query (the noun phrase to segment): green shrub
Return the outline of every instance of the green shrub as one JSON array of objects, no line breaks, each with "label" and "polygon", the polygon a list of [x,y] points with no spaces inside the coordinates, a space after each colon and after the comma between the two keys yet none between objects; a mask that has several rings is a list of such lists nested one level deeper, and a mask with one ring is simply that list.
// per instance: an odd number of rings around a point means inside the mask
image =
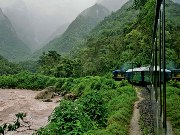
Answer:
[{"label": "green shrub", "polygon": [[169,87],[168,85],[167,90],[167,116],[168,118],[171,122],[173,128],[174,134],[179,135],[180,135],[180,109],[180,89],[175,87]]},{"label": "green shrub", "polygon": [[56,83],[55,86],[56,88],[61,89],[63,85],[67,79],[62,78],[58,78]]},{"label": "green shrub", "polygon": [[62,84],[61,90],[65,91],[70,92],[73,87],[73,80],[74,82],[73,78],[70,78],[66,79],[66,80],[63,85]]},{"label": "green shrub", "polygon": [[130,86],[127,86],[123,87],[119,87],[115,90],[105,91],[103,91],[103,97],[105,97],[107,103],[106,105],[108,109],[107,111],[108,113],[107,122],[107,126],[106,128],[98,129],[100,130],[91,131],[91,134],[96,135],[103,135],[101,134],[108,135],[113,135],[115,134],[120,135],[124,135],[128,134],[128,131],[131,117],[133,110],[133,104],[136,99],[136,94],[134,89]]},{"label": "green shrub", "polygon": [[78,96],[79,97],[82,95],[86,87],[87,87],[84,83],[84,82],[77,84],[73,89],[74,94]]},{"label": "green shrub", "polygon": [[18,80],[11,75],[8,76],[4,75],[2,77],[1,75],[0,82],[0,87],[3,88],[15,88],[17,84]]},{"label": "green shrub", "polygon": [[130,110],[124,107],[120,108],[118,109],[120,110],[115,111],[108,119],[108,123],[109,125],[114,123],[117,122],[122,123],[120,124],[124,125],[122,124],[127,125],[127,123],[129,123],[131,116],[131,111],[128,111]]},{"label": "green shrub", "polygon": [[84,109],[82,105],[76,102],[69,101],[63,100],[58,107],[56,107],[51,116],[49,119],[51,123],[44,128],[41,128],[37,133],[37,135],[54,135],[54,133],[56,134],[63,135],[63,134],[65,135],[70,134],[68,135],[75,134],[81,134],[90,130],[94,128],[94,124],[91,120],[89,116],[85,113],[83,109]]},{"label": "green shrub", "polygon": [[87,132],[85,135],[127,135],[128,133],[128,129],[129,127],[125,125],[120,124],[122,123],[116,122],[106,127],[106,129],[98,129]]},{"label": "green shrub", "polygon": [[51,86],[55,86],[55,85],[57,82],[57,78],[53,77],[49,79],[48,80],[46,83],[46,87]]},{"label": "green shrub", "polygon": [[169,85],[175,87],[180,88],[180,82],[174,80],[170,80],[168,83]]},{"label": "green shrub", "polygon": [[121,94],[121,91],[120,91],[116,89],[111,89],[113,90],[109,89],[111,90],[102,90],[101,93],[106,103],[108,103],[108,102]]},{"label": "green shrub", "polygon": [[17,87],[15,88],[28,89],[43,89],[49,86],[50,86],[54,85],[57,81],[56,82],[56,78],[54,78],[38,74],[35,74],[27,72],[23,72],[15,75],[4,76],[0,76],[0,87],[3,88],[13,88]]},{"label": "green shrub", "polygon": [[98,80],[93,82],[92,81],[90,88],[93,90],[100,90],[101,88],[102,83]]},{"label": "green shrub", "polygon": [[118,87],[118,83],[111,79],[101,78],[100,81],[102,85],[101,84],[101,89],[108,90],[112,89],[116,89]]},{"label": "green shrub", "polygon": [[124,80],[120,81],[120,82],[119,86],[122,87],[123,86],[127,86],[128,85],[128,81],[127,80]]},{"label": "green shrub", "polygon": [[80,103],[84,106],[84,110],[93,121],[97,122],[100,126],[104,126],[106,125],[107,109],[105,105],[105,102],[102,96],[99,92],[93,92],[91,93],[90,93],[84,96],[80,99]]},{"label": "green shrub", "polygon": [[116,122],[110,125],[106,128],[106,133],[104,134],[109,135],[127,135],[128,133],[128,127],[129,129],[128,125],[123,125],[122,123]]},{"label": "green shrub", "polygon": [[28,73],[26,73],[22,74],[24,73],[16,75],[16,77],[18,80],[17,88],[18,86],[18,88],[27,89],[44,89],[46,86],[46,84],[49,79],[49,77],[43,75]]}]

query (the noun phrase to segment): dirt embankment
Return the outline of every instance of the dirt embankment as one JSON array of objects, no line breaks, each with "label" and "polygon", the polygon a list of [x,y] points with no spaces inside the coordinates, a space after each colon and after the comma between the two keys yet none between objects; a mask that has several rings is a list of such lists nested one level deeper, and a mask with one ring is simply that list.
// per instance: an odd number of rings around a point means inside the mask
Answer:
[{"label": "dirt embankment", "polygon": [[26,127],[22,127],[18,129],[18,132],[10,132],[7,134],[12,135],[28,135],[32,134],[36,130],[41,127],[46,125],[48,121],[48,117],[52,112],[54,109],[58,104],[58,101],[61,99],[59,97],[55,97],[53,100],[53,102],[43,102],[39,100],[34,99],[34,97],[40,92],[38,91],[25,90],[13,89],[0,89],[0,125],[4,124],[5,123],[13,123],[11,122],[15,121],[15,114],[19,113],[20,112],[26,113],[27,115],[25,119],[29,124],[31,130],[27,130],[30,128]]},{"label": "dirt embankment", "polygon": [[143,99],[141,96],[141,92],[140,94],[141,88],[136,87],[136,89],[135,87],[136,91],[138,99],[134,104],[133,113],[133,115],[130,123],[130,127],[129,134],[132,135],[141,135],[141,131],[139,123],[140,115],[138,105]]}]

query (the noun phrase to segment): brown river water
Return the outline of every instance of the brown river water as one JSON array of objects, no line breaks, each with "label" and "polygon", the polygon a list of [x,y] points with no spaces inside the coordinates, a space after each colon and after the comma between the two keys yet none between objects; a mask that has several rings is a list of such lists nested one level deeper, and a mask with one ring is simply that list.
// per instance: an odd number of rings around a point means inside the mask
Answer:
[{"label": "brown river water", "polygon": [[29,127],[27,127],[27,124],[23,124],[25,125],[16,130],[18,131],[10,132],[6,133],[6,135],[29,135],[31,134],[41,127],[46,125],[48,121],[48,117],[52,112],[54,109],[58,104],[58,102],[60,99],[59,97],[55,97],[53,100],[53,102],[43,102],[39,100],[34,99],[34,98],[40,91],[25,90],[13,89],[0,89],[0,125],[4,124],[5,123],[13,123],[16,119],[15,114],[19,113],[20,112],[26,113],[27,115],[24,120],[28,123]]}]

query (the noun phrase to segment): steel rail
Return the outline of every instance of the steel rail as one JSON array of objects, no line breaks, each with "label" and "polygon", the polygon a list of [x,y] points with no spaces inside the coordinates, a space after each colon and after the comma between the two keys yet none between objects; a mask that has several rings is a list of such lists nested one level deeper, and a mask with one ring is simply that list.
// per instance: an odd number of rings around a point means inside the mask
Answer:
[{"label": "steel rail", "polygon": [[[152,79],[152,89],[155,93],[155,100],[157,105],[159,101],[159,107],[158,109],[160,110],[159,115],[160,118],[162,118],[162,126],[164,130],[165,135],[167,131],[166,114],[166,54],[165,35],[165,0],[156,0],[156,5],[154,22],[153,29],[152,49],[152,61],[151,65]],[[157,71],[158,63],[159,65],[159,74]],[[161,80],[163,83],[162,87],[161,85]],[[159,57],[159,63],[158,60],[158,55]],[[157,44],[158,45],[160,46],[158,48]],[[159,40],[159,44],[156,43],[158,43]],[[159,51],[159,56],[158,54]],[[158,83],[159,80],[159,85]],[[162,68],[162,72],[161,70]],[[159,88],[159,92],[158,90]]]}]

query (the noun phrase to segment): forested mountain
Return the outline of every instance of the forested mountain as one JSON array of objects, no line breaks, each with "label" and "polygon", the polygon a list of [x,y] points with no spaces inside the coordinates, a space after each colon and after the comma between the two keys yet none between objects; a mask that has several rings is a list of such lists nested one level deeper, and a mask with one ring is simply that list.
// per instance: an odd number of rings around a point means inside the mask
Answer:
[{"label": "forested mountain", "polygon": [[26,56],[30,54],[30,50],[18,37],[12,25],[9,20],[3,13],[1,9],[0,10],[0,55],[1,55],[7,59],[12,61],[16,61],[23,60]]},{"label": "forested mountain", "polygon": [[[66,8],[66,5],[62,7],[59,8],[58,5],[65,3],[65,2],[57,0],[49,2],[49,6],[48,4],[48,0],[42,1],[44,2],[38,1],[28,0],[6,0],[4,1],[0,1],[0,7],[8,18],[13,26],[18,36],[33,52],[41,48],[51,40],[48,39],[52,40],[50,36],[62,25],[66,23],[73,21],[67,18],[71,18],[78,14],[77,11],[71,12],[73,11],[68,11],[69,15],[67,17],[66,14],[66,10],[71,10]],[[56,6],[55,7],[51,7],[52,3],[56,2],[57,1],[58,1]]]},{"label": "forested mountain", "polygon": [[[155,0],[144,1],[144,4],[140,3],[137,7],[133,6],[133,1],[127,2],[121,9],[107,17],[98,25],[93,29],[86,43],[87,49],[81,50],[77,56],[81,61],[86,74],[102,74],[107,72],[112,69],[118,68],[126,63],[135,63],[140,66],[141,65],[148,65],[151,60],[152,33],[153,24],[155,11]],[[166,64],[172,63],[177,66],[180,63],[179,58],[180,52],[179,48],[180,48],[179,38],[180,28],[179,21],[180,23],[180,5],[176,4],[171,1],[167,1],[166,6],[166,12],[167,16],[166,25],[166,37],[167,55],[167,59],[168,63]]]},{"label": "forested mountain", "polygon": [[36,58],[41,55],[44,51],[46,52],[50,50],[54,50],[61,54],[65,54],[69,53],[74,49],[77,47],[82,45],[85,41],[85,39],[88,35],[91,30],[101,21],[108,15],[111,13],[104,7],[100,5],[96,4],[95,5],[85,10],[70,24],[68,28],[63,35],[49,42],[46,46],[39,50],[40,51],[35,52],[33,57]]},{"label": "forested mountain", "polygon": [[62,25],[58,28],[57,28],[55,32],[53,32],[46,42],[43,44],[48,44],[49,41],[51,41],[56,38],[60,37],[66,30],[70,24],[71,23],[66,23]]},{"label": "forested mountain", "polygon": [[17,64],[12,63],[10,62],[6,59],[0,55],[0,68],[1,66],[0,71],[0,75],[13,74],[20,73],[18,72],[22,71],[22,67]]},{"label": "forested mountain", "polygon": [[104,6],[110,11],[116,11],[122,7],[128,0],[103,0],[99,3]]},{"label": "forested mountain", "polygon": [[108,72],[110,68],[115,68],[115,66],[120,66],[122,57],[120,55],[124,50],[123,46],[127,46],[123,43],[124,35],[124,33],[127,33],[127,31],[130,31],[130,28],[133,23],[136,19],[139,12],[140,11],[131,8],[132,4],[133,6],[133,2],[132,0],[128,2],[121,8],[121,9],[113,13],[109,16],[107,17],[98,25],[92,30],[88,39],[87,40],[86,44],[87,48],[84,48],[86,49],[80,51],[77,55],[78,59],[80,59],[84,68],[85,73],[88,74],[94,74],[102,72],[103,73]]},{"label": "forested mountain", "polygon": [[35,49],[38,43],[36,40],[35,30],[31,21],[33,19],[29,17],[28,10],[28,9],[24,2],[20,0],[16,0],[11,6],[4,8],[4,14],[7,16],[16,32],[18,37],[26,44],[33,50],[34,47]]}]

